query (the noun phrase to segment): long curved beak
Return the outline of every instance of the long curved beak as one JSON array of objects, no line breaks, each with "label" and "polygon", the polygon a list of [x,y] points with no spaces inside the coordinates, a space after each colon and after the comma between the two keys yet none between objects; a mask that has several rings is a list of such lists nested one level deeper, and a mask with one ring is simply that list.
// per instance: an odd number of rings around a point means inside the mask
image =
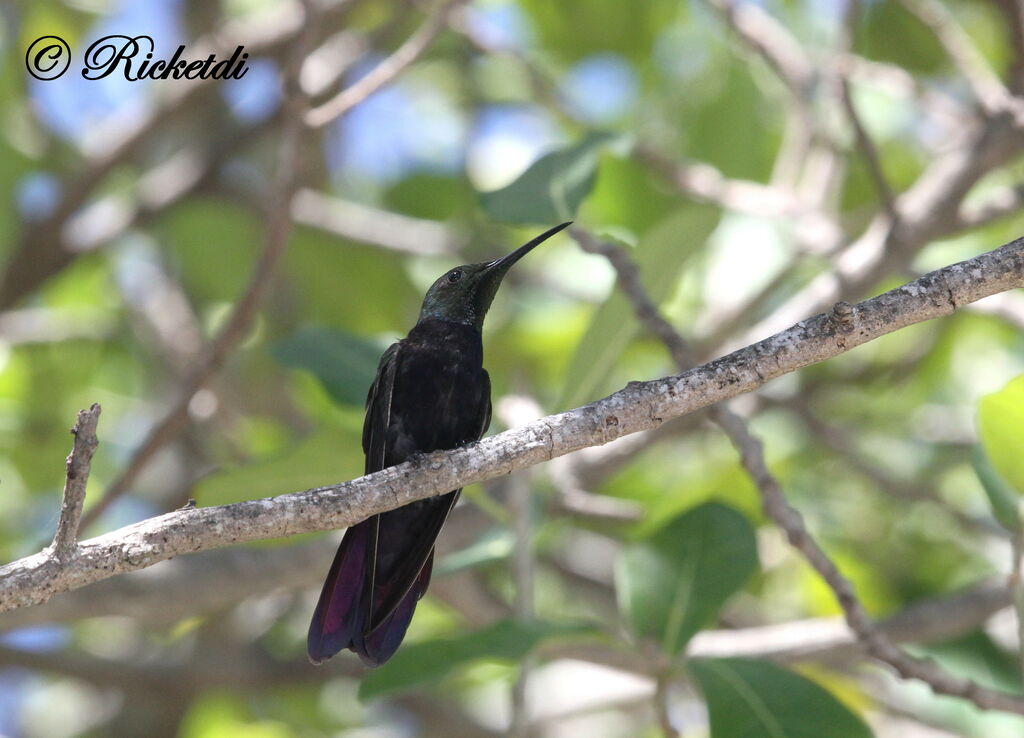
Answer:
[{"label": "long curved beak", "polygon": [[514,264],[526,254],[534,248],[543,242],[572,224],[572,220],[556,226],[539,235],[520,247],[506,255],[486,265],[489,272],[497,274],[504,274]]}]

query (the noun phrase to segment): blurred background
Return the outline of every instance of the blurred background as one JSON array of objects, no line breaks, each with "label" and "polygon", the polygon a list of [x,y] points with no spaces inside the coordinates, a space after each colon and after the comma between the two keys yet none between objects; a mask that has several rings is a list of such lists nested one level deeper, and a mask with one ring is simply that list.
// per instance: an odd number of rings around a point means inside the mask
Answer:
[{"label": "blurred background", "polygon": [[[650,295],[703,359],[713,358],[846,300],[858,300],[1015,238],[1024,201],[1019,94],[1024,88],[1024,25],[1014,0],[966,1],[482,0],[455,6],[428,47],[398,77],[325,126],[302,132],[294,192],[275,198],[286,88],[322,103],[369,73],[439,10],[412,0],[317,0],[302,65],[293,58],[304,30],[302,5],[290,0],[3,0],[0,15],[0,562],[36,553],[54,535],[74,414],[95,401],[104,407],[86,507],[89,537],[188,504],[217,505],[340,482],[362,474],[362,404],[380,352],[414,324],[424,289],[450,265],[494,258],[569,216],[588,234],[628,247]],[[347,652],[316,669],[305,660],[305,628],[340,534],[305,536],[190,555],[0,615],[0,735],[57,738],[76,736],[545,736],[769,735],[765,713],[789,736],[1022,736],[1024,723],[896,679],[850,646],[833,594],[761,513],[759,496],[725,436],[701,414],[466,491],[440,540],[433,582],[396,660],[371,674]],[[891,636],[960,675],[1006,690],[1020,689],[1017,629],[1008,588],[1016,522],[998,523],[989,500],[1024,489],[1018,437],[1024,402],[1024,295],[1001,294],[943,320],[916,326],[772,383],[733,404],[764,442],[769,465],[814,534]],[[634,320],[607,261],[562,234],[518,264],[498,296],[483,337],[496,402],[492,432],[596,400],[626,383],[676,372],[670,357]],[[156,58],[247,50],[249,71],[239,80],[84,80],[81,55],[93,40],[114,34],[152,36]],[[48,82],[26,74],[26,49],[41,35],[61,36],[73,50],[69,73]],[[248,313],[237,308],[252,288],[275,208],[289,213],[294,228]],[[701,607],[674,624],[657,594],[694,575]],[[729,584],[718,594],[701,590],[701,576]]]}]

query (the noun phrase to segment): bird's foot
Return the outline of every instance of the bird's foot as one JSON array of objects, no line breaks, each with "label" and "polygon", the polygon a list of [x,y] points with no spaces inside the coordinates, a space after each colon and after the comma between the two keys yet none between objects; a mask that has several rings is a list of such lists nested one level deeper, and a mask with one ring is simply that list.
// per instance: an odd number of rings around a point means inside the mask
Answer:
[{"label": "bird's foot", "polygon": [[417,451],[406,457],[405,461],[414,465],[415,466],[420,466],[429,455],[429,452]]}]

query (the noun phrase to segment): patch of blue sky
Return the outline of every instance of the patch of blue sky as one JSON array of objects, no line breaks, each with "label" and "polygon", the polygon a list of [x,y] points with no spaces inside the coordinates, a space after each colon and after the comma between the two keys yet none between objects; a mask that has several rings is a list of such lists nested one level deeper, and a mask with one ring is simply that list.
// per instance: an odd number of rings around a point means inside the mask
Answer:
[{"label": "patch of blue sky", "polygon": [[281,99],[281,90],[279,78],[280,70],[278,65],[269,59],[249,59],[247,63],[248,70],[241,79],[230,79],[223,82],[222,93],[232,113],[238,121],[248,124],[255,124],[267,119],[278,109]]},{"label": "patch of blue sky", "polygon": [[464,115],[444,92],[426,81],[407,78],[397,83],[383,88],[332,125],[325,139],[326,157],[331,172],[341,177],[353,176],[387,185],[417,170],[450,174],[459,171],[462,166],[468,127]]},{"label": "patch of blue sky", "polygon": [[628,113],[637,98],[637,79],[632,65],[620,55],[606,52],[592,55],[575,64],[565,76],[562,83],[563,91],[575,114],[582,121],[597,125],[610,123]]},{"label": "patch of blue sky", "polygon": [[21,713],[25,701],[31,692],[40,682],[40,677],[31,671],[20,668],[11,668],[0,671],[0,736],[22,736]]},{"label": "patch of blue sky", "polygon": [[16,193],[16,200],[19,214],[28,221],[36,221],[44,219],[52,213],[58,202],[60,194],[60,183],[58,178],[51,174],[43,172],[33,172],[22,178],[18,183]]},{"label": "patch of blue sky", "polygon": [[44,125],[55,134],[80,145],[99,127],[119,120],[129,124],[148,108],[147,89],[151,81],[127,81],[121,69],[101,79],[89,80],[82,76],[83,58],[88,47],[97,39],[116,34],[132,37],[148,34],[154,41],[154,58],[168,58],[180,44],[185,43],[185,35],[181,20],[182,0],[120,0],[114,12],[98,21],[72,48],[70,69],[60,78],[46,81],[31,79],[29,86],[30,99]]},{"label": "patch of blue sky", "polygon": [[0,635],[0,644],[18,650],[32,652],[51,652],[64,648],[70,640],[70,633],[65,626],[42,625],[11,630]]},{"label": "patch of blue sky", "polygon": [[481,39],[488,46],[496,48],[516,49],[526,47],[532,42],[534,35],[529,22],[522,9],[517,3],[499,0],[495,2],[477,2],[467,8],[466,19],[473,34]]},{"label": "patch of blue sky", "polygon": [[549,113],[543,109],[532,105],[491,105],[480,110],[475,121],[469,143],[467,162],[467,172],[476,189],[485,191],[499,188],[511,182],[546,152],[565,142],[565,136]]}]

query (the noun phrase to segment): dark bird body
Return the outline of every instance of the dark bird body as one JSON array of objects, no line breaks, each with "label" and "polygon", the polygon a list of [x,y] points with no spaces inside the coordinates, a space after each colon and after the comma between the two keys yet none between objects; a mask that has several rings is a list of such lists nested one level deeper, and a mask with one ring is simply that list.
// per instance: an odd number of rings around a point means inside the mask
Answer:
[{"label": "dark bird body", "polygon": [[[407,337],[390,347],[383,355],[368,395],[362,443],[366,457],[365,472],[370,473],[401,463],[415,454],[453,448],[479,439],[487,429],[491,418],[490,379],[483,365],[482,322],[505,273],[525,253],[569,224],[565,223],[550,230],[505,257],[492,262],[456,267],[437,280],[426,295],[419,320]],[[310,660],[319,664],[345,647],[355,651],[367,665],[381,665],[395,653],[404,636],[418,601],[426,591],[432,571],[434,543],[461,490],[455,490],[444,495],[426,499],[372,517],[347,530],[330,569],[311,622],[307,643]]]}]

